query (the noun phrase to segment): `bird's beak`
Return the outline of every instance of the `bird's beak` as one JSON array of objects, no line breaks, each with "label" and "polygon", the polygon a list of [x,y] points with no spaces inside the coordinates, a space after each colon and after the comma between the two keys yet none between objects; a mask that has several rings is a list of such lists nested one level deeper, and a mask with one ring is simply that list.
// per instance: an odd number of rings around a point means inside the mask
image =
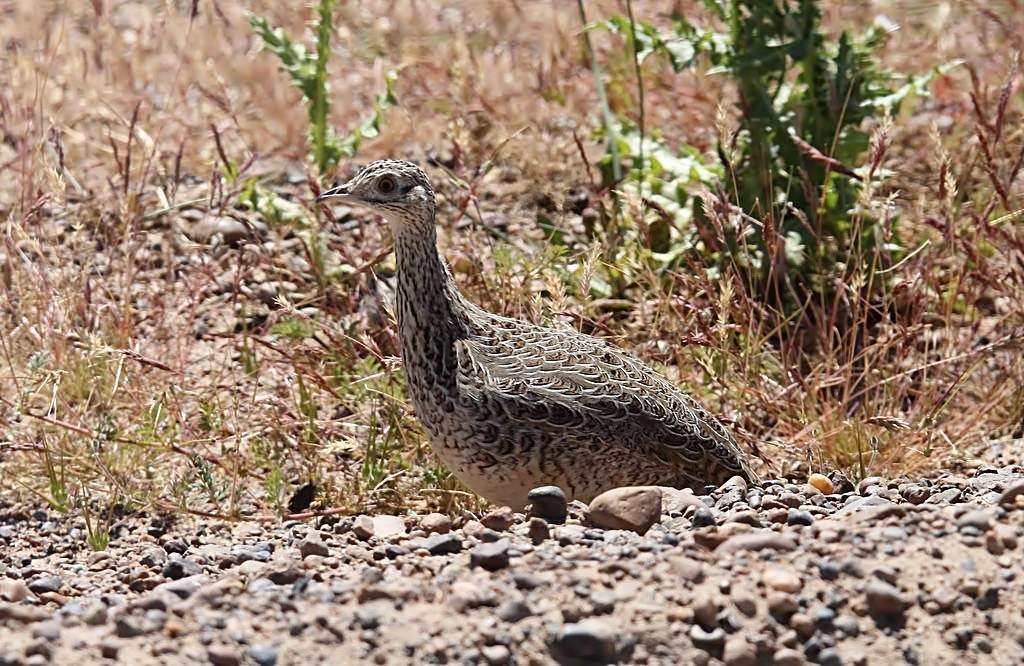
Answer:
[{"label": "bird's beak", "polygon": [[358,201],[349,191],[347,182],[346,184],[339,185],[323,192],[318,196],[317,201],[320,202],[331,199],[339,199],[347,203],[354,203]]}]

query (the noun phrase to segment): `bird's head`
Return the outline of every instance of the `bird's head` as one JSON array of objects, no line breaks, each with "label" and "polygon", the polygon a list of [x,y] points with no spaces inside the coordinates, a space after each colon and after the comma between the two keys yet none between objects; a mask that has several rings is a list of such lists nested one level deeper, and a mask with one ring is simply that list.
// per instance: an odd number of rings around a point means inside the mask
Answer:
[{"label": "bird's head", "polygon": [[347,183],[332,188],[320,194],[318,201],[335,200],[374,211],[389,221],[396,230],[417,228],[427,223],[432,229],[435,204],[435,196],[426,173],[417,166],[409,162],[396,160],[380,160],[369,164]]}]

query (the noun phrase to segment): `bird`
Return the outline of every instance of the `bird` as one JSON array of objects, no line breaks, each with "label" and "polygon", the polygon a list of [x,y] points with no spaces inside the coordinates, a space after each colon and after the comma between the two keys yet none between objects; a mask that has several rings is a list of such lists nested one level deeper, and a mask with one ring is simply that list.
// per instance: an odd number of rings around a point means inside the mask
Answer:
[{"label": "bird", "polygon": [[528,505],[529,490],[542,486],[559,486],[569,500],[588,502],[604,491],[625,486],[668,486],[699,489],[739,476],[755,484],[759,479],[727,428],[705,408],[635,356],[602,339],[572,330],[550,328],[489,312],[463,297],[437,247],[435,192],[425,171],[409,161],[389,159],[371,162],[347,182],[323,191],[317,201],[367,209],[386,219],[392,232],[397,270],[395,305],[400,350],[411,403],[437,457],[468,488],[493,503],[518,508]]}]

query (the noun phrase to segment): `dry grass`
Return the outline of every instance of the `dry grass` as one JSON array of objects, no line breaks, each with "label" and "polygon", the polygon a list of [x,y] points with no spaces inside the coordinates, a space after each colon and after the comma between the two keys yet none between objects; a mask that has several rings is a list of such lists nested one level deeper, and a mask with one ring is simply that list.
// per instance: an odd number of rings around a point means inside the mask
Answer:
[{"label": "dry grass", "polygon": [[[475,508],[478,502],[433,461],[405,401],[394,333],[385,306],[392,281],[386,229],[345,219],[332,224],[312,208],[305,152],[305,112],[271,56],[260,53],[238,2],[178,2],[100,2],[41,13],[30,0],[7,0],[0,28],[6,52],[1,64],[0,216],[4,242],[0,253],[0,476],[10,492],[88,515],[99,545],[113,512],[150,507],[250,517],[286,514],[289,496],[307,480],[318,485],[318,507]],[[764,455],[769,473],[794,460],[855,475],[919,473],[963,458],[990,439],[1020,434],[1024,417],[1024,222],[991,223],[1002,213],[1023,206],[1021,77],[1011,58],[1024,31],[1020,2],[1000,12],[986,3],[897,3],[885,11],[905,28],[882,55],[888,64],[911,71],[956,57],[969,63],[936,82],[932,99],[912,105],[879,140],[887,148],[883,166],[896,174],[905,237],[917,251],[887,273],[892,282],[881,301],[868,300],[854,279],[847,285],[849,319],[840,323],[824,304],[810,302],[799,311],[800,333],[780,340],[781,314],[765,310],[734,274],[710,280],[701,269],[661,271],[646,248],[639,202],[628,202],[613,228],[592,229],[566,204],[571,190],[583,190],[599,221],[609,221],[610,195],[591,186],[600,146],[589,139],[598,115],[593,82],[579,42],[575,3],[366,0],[341,7],[332,72],[334,125],[345,129],[359,121],[388,67],[400,66],[399,108],[388,113],[382,137],[366,145],[360,159],[391,155],[442,159],[455,177],[433,169],[443,199],[442,242],[460,283],[482,306],[539,321],[560,321],[616,340],[655,362],[733,422],[743,441]],[[647,123],[675,140],[713,150],[723,80],[694,74],[673,76],[648,68]],[[620,44],[595,34],[616,113],[635,114],[635,88]],[[299,205],[310,227],[272,220],[238,206],[239,194],[254,182]],[[263,231],[238,247],[192,243],[182,231],[231,214]],[[281,3],[251,2],[243,5],[300,34],[314,12],[287,13]],[[835,26],[854,19],[850,3],[835,3],[826,14]],[[564,246],[546,244],[541,222],[566,231]],[[619,10],[615,3],[586,3],[591,18]],[[726,212],[711,219],[722,226],[739,223]],[[878,206],[890,192],[878,192],[864,206]],[[659,14],[644,2],[645,19]]]}]

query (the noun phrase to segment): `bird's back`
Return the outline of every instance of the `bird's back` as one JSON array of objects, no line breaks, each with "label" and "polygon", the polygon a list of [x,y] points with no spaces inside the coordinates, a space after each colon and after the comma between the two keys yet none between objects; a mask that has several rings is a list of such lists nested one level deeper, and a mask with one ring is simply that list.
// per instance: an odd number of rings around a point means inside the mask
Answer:
[{"label": "bird's back", "polygon": [[497,485],[512,483],[528,490],[524,475],[545,483],[561,482],[576,497],[584,500],[612,486],[646,484],[694,486],[720,482],[734,475],[756,479],[727,430],[705,409],[635,357],[602,340],[573,331],[545,328],[516,320],[499,317],[469,305],[467,334],[452,344],[456,368],[450,390],[455,408],[426,417],[451,421],[444,430],[445,436],[466,455],[476,450],[486,463],[475,474],[486,478],[487,471],[514,470],[496,481]]}]

